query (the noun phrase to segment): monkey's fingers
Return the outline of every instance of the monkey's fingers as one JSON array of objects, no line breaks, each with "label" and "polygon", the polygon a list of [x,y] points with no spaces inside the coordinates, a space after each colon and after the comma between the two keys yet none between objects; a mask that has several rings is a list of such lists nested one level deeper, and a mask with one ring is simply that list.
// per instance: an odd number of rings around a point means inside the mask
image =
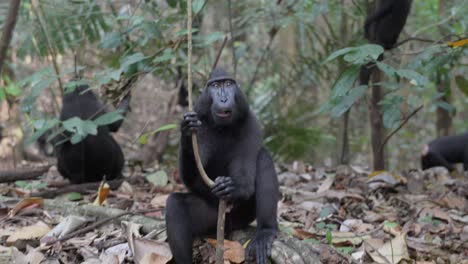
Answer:
[{"label": "monkey's fingers", "polygon": [[256,253],[256,259],[258,264],[265,264],[266,262],[266,248],[265,241],[263,240],[257,242]]},{"label": "monkey's fingers", "polygon": [[190,117],[197,117],[197,113],[193,111],[188,111],[190,112],[185,112],[183,115],[183,117],[184,119]]}]

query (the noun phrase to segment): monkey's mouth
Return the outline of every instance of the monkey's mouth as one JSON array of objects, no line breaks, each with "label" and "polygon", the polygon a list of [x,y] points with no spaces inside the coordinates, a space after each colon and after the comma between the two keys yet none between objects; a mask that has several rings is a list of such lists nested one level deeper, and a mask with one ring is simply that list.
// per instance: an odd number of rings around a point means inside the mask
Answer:
[{"label": "monkey's mouth", "polygon": [[221,111],[216,113],[217,116],[221,118],[227,118],[231,117],[232,113],[232,111],[227,110],[225,111]]}]

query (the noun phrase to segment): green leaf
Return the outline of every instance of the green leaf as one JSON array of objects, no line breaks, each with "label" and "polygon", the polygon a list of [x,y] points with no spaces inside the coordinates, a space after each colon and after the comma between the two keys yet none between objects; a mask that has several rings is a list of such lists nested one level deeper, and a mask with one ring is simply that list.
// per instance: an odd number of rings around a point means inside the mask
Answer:
[{"label": "green leaf", "polygon": [[330,209],[326,207],[323,209],[322,209],[319,215],[320,218],[325,218],[329,216],[330,214]]},{"label": "green leaf", "polygon": [[467,79],[460,75],[459,75],[455,77],[455,80],[457,85],[461,92],[462,91],[467,97],[468,95],[468,83]]},{"label": "green leaf", "polygon": [[34,186],[33,188],[37,190],[43,189],[47,187],[48,186],[47,182],[39,182],[38,184],[34,185]]},{"label": "green leaf", "polygon": [[82,195],[80,193],[76,192],[71,192],[70,194],[69,192],[67,199],[70,201],[77,201],[82,199]]},{"label": "green leaf", "polygon": [[122,112],[124,112],[120,109],[115,111],[107,113],[104,114],[95,119],[94,122],[97,126],[101,126],[111,124],[115,122],[124,118],[122,115]]},{"label": "green leaf", "polygon": [[54,78],[47,78],[49,79],[42,80],[37,83],[33,86],[30,94],[25,97],[22,104],[22,111],[24,112],[28,112],[32,111],[33,107],[34,104],[37,98],[42,91],[50,86],[56,79]]},{"label": "green leaf", "polygon": [[170,60],[173,58],[175,58],[175,54],[172,51],[172,49],[166,49],[161,56],[156,57],[153,61],[156,63],[158,63]]},{"label": "green leaf", "polygon": [[341,49],[332,53],[329,57],[324,60],[321,64],[324,64],[329,62],[345,54],[352,52],[353,52],[357,49],[354,47],[346,47],[348,48]]},{"label": "green leaf", "polygon": [[428,83],[428,79],[424,76],[412,70],[406,69],[401,69],[396,72],[400,77],[408,79],[413,85],[420,86],[424,86]]},{"label": "green leaf", "polygon": [[81,80],[73,81],[68,82],[64,87],[64,93],[67,94],[74,91],[78,86],[87,85],[88,85],[88,82],[86,80],[82,79]]},{"label": "green leaf", "polygon": [[376,61],[379,56],[385,51],[381,46],[374,44],[366,44],[356,47],[350,47],[338,50],[332,53],[322,64],[329,62],[339,57],[344,55],[343,59],[351,64],[356,65],[361,65],[370,61]]},{"label": "green leaf", "polygon": [[16,181],[15,184],[17,186],[20,188],[26,189],[29,185],[29,183],[25,181],[19,180],[21,181]]},{"label": "green leaf", "polygon": [[349,63],[357,65],[361,65],[370,61],[376,61],[380,55],[384,52],[384,50],[381,46],[374,44],[366,44],[358,47],[352,52],[344,56],[344,60]]},{"label": "green leaf", "polygon": [[195,14],[199,13],[203,7],[205,3],[205,0],[194,0],[192,3],[192,12]]},{"label": "green leaf", "polygon": [[160,132],[176,128],[178,126],[175,124],[168,124],[163,126],[162,126],[157,129],[156,130],[145,133],[144,134],[140,136],[139,141],[140,144],[146,144],[148,140],[148,137],[157,133]]},{"label": "green leaf", "polygon": [[397,227],[398,225],[398,223],[389,221],[385,221],[384,223],[384,227],[387,228],[392,229]]},{"label": "green leaf", "polygon": [[445,101],[438,101],[434,104],[437,106],[444,109],[449,112],[452,113],[456,112],[455,111],[455,107],[447,102]]},{"label": "green leaf", "polygon": [[21,95],[21,89],[20,91],[19,87],[12,83],[5,87],[5,90],[6,94],[16,97],[20,95]]},{"label": "green leaf", "polygon": [[73,135],[70,140],[71,143],[74,144],[78,143],[83,140],[88,134],[95,135],[97,134],[97,126],[93,121],[87,120],[83,120],[77,117],[74,117],[62,122],[64,129],[74,134]]},{"label": "green leaf", "polygon": [[137,53],[125,57],[121,59],[120,64],[121,62],[121,68],[123,72],[127,71],[128,67],[132,65],[145,59],[146,57],[141,52],[137,52]]},{"label": "green leaf", "polygon": [[318,230],[322,230],[326,227],[326,223],[322,221],[322,222],[317,223],[316,225],[316,229]]},{"label": "green leaf", "polygon": [[352,247],[336,247],[337,250],[345,254],[351,254],[353,252],[354,248]]},{"label": "green leaf", "polygon": [[33,122],[33,127],[38,130],[31,136],[31,137],[26,140],[25,144],[28,145],[32,144],[34,142],[45,133],[49,130],[61,122],[56,118],[48,120],[42,119],[37,120]]},{"label": "green leaf", "polygon": [[377,61],[376,64],[378,68],[388,76],[390,77],[394,77],[396,74],[396,69],[395,69],[389,65],[382,62]]},{"label": "green leaf", "polygon": [[310,238],[308,239],[304,239],[303,242],[310,243],[315,245],[319,245],[320,243],[320,241],[314,238]]},{"label": "green leaf", "polygon": [[120,33],[118,32],[112,32],[110,33],[105,35],[103,39],[101,41],[98,47],[102,49],[111,49],[116,48],[122,44],[122,37]]},{"label": "green leaf", "polygon": [[340,116],[351,108],[354,104],[355,103],[365,95],[368,88],[368,86],[366,85],[362,85],[351,89],[347,95],[343,97],[343,98],[340,103],[339,103],[331,109],[331,116],[335,118]]},{"label": "green leaf", "polygon": [[167,3],[170,7],[175,8],[177,7],[178,0],[166,0]]},{"label": "green leaf", "polygon": [[360,70],[360,66],[354,65],[352,66],[347,68],[340,76],[333,86],[332,89],[331,97],[333,98],[341,96],[344,96],[351,88],[353,86],[356,79]]},{"label": "green leaf", "polygon": [[146,179],[155,186],[163,186],[167,185],[168,181],[168,177],[166,172],[164,170],[160,170],[156,172],[146,176]]},{"label": "green leaf", "polygon": [[209,45],[214,42],[223,38],[224,38],[224,33],[222,32],[217,31],[210,34],[204,38],[205,42],[205,45]]},{"label": "green leaf", "polygon": [[333,239],[331,230],[327,229],[326,234],[326,240],[328,244],[331,244]]},{"label": "green leaf", "polygon": [[401,97],[402,96],[396,95],[384,99],[381,103],[382,107],[383,115],[383,122],[385,127],[388,128],[393,128],[399,125],[401,117],[400,107],[401,103],[405,100]]}]

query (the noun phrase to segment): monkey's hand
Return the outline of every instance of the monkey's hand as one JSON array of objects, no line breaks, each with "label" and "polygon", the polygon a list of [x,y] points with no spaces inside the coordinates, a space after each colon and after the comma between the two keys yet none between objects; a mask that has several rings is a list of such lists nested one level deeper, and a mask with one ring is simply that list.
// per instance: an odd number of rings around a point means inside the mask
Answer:
[{"label": "monkey's hand", "polygon": [[224,200],[231,201],[237,198],[238,196],[238,189],[235,184],[231,177],[218,176],[215,180],[213,187],[211,189],[212,193],[217,197]]},{"label": "monkey's hand", "polygon": [[183,136],[191,136],[193,132],[196,132],[201,125],[202,124],[200,120],[199,120],[196,112],[188,112],[184,113],[183,118],[181,125],[181,131]]},{"label": "monkey's hand", "polygon": [[[246,257],[248,260],[252,260],[255,255],[257,264],[266,264],[268,259],[271,255],[272,245],[276,236],[276,230],[268,229],[261,230],[257,230],[254,238],[248,245],[246,249]],[[253,254],[254,250],[256,255]]]}]

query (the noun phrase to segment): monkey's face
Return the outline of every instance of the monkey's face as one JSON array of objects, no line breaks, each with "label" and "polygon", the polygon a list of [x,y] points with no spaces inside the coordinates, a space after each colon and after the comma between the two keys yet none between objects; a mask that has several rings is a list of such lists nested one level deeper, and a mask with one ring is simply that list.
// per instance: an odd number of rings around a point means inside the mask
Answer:
[{"label": "monkey's face", "polygon": [[223,79],[216,79],[208,83],[207,88],[210,96],[212,100],[211,109],[211,114],[215,124],[224,126],[232,124],[238,115],[238,111],[236,105],[236,93],[238,89],[237,83],[233,79],[229,78],[225,78]]}]

